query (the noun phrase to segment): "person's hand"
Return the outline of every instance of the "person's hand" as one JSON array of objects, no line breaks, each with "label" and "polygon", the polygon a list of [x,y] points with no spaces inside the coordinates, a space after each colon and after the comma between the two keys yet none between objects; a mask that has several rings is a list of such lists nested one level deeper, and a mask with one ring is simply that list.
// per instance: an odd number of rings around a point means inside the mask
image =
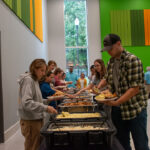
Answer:
[{"label": "person's hand", "polygon": [[64,97],[64,95],[56,97],[55,96],[54,100],[62,100]]},{"label": "person's hand", "polygon": [[51,97],[49,97],[48,99],[48,103],[49,102],[55,101],[55,99]]},{"label": "person's hand", "polygon": [[73,82],[72,81],[68,81],[67,84],[72,84]]},{"label": "person's hand", "polygon": [[76,96],[80,94],[81,92],[82,91],[79,91],[73,95]]},{"label": "person's hand", "polygon": [[96,95],[100,94],[100,93],[96,91],[92,88],[92,93],[96,94]]},{"label": "person's hand", "polygon": [[47,111],[48,113],[52,113],[57,114],[58,113],[56,109],[55,110],[52,106],[48,106],[47,109]]},{"label": "person's hand", "polygon": [[66,87],[62,89],[64,90],[62,91],[67,91],[69,89]]},{"label": "person's hand", "polygon": [[103,101],[101,102],[109,106],[119,106],[120,104],[117,100],[115,101],[111,101],[107,100],[109,101]]}]

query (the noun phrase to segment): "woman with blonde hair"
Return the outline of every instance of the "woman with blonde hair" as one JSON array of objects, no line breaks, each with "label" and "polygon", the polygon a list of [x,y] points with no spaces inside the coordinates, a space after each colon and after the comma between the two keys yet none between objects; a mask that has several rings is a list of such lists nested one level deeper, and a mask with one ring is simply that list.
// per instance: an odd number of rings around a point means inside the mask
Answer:
[{"label": "woman with blonde hair", "polygon": [[81,89],[87,87],[87,79],[85,78],[85,74],[82,72],[79,79],[77,81],[77,88]]},{"label": "woman with blonde hair", "polygon": [[35,59],[31,64],[29,70],[30,70],[29,73],[22,74],[19,79],[18,81],[20,86],[19,95],[19,106],[18,110],[20,118],[20,123],[22,135],[25,137],[25,141],[24,146],[25,146],[25,150],[36,150],[39,148],[41,140],[40,131],[40,130],[43,125],[43,112],[53,113],[57,113],[57,112],[53,107],[46,105],[48,103],[48,99],[44,101],[45,104],[43,104],[42,94],[41,93],[39,86],[39,82],[44,75],[45,75],[46,67],[46,63],[44,59]]},{"label": "woman with blonde hair", "polygon": [[82,92],[86,90],[90,90],[91,89],[95,86],[97,86],[100,82],[101,80],[104,76],[106,72],[105,66],[103,60],[101,59],[96,59],[94,62],[95,72],[95,76],[93,80],[87,87],[82,89],[74,95],[78,95]]},{"label": "woman with blonde hair", "polygon": [[47,68],[48,68],[48,71],[54,72],[55,68],[56,70],[57,65],[55,61],[53,60],[49,60]]}]

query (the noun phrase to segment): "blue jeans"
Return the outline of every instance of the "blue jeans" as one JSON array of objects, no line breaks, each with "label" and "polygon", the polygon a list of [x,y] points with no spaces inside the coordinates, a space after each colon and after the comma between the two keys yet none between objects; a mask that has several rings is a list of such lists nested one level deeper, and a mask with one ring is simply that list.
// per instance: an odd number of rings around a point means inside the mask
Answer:
[{"label": "blue jeans", "polygon": [[117,132],[116,137],[117,137],[124,148],[126,150],[132,150],[130,144],[130,132],[131,134],[133,139],[134,145],[136,150],[149,150],[148,144],[147,127],[147,110],[145,109],[143,109],[141,113],[135,118],[130,120],[122,120],[120,108],[118,107],[112,107],[112,120],[117,130]]}]

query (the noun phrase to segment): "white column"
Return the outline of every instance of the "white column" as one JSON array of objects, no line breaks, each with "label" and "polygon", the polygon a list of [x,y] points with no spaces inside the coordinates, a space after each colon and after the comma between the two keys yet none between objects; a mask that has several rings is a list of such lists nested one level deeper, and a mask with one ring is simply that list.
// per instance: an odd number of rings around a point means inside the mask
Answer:
[{"label": "white column", "polygon": [[65,35],[64,18],[64,0],[49,0],[47,1],[48,5],[47,11],[48,13],[48,47],[49,55],[48,59],[51,59],[56,61],[57,65],[65,71],[66,67],[66,59],[65,42]]},{"label": "white column", "polygon": [[101,58],[101,54],[100,51],[101,47],[100,28],[100,12],[99,8],[100,8],[99,4],[99,0],[87,0],[87,22],[88,38],[88,49],[89,63],[90,67],[92,65],[95,59]]}]

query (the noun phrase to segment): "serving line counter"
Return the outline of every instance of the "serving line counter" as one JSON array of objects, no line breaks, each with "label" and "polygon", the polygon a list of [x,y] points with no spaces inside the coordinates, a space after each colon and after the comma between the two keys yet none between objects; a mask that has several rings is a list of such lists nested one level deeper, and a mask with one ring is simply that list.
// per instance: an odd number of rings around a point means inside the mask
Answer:
[{"label": "serving line counter", "polygon": [[82,100],[81,97],[73,99],[72,100],[64,99],[64,102],[59,105],[59,114],[55,116],[56,115],[51,115],[49,122],[46,123],[41,130],[41,134],[45,137],[46,147],[47,150],[124,150],[122,149],[113,149],[115,136],[114,135],[116,131],[111,121],[109,113],[110,110],[103,107],[103,105],[101,104],[96,103],[91,96],[86,94],[87,95],[82,95]]}]

